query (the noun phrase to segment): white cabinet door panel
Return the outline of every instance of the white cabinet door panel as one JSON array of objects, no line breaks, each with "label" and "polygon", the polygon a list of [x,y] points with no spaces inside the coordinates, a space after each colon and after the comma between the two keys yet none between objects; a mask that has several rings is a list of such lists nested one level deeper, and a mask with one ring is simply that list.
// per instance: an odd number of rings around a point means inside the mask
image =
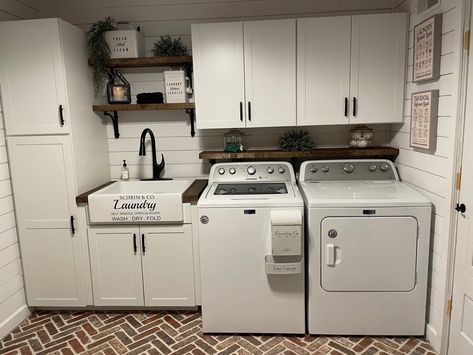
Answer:
[{"label": "white cabinet door panel", "polygon": [[347,16],[339,17],[322,17],[297,20],[297,125],[322,125],[347,124],[349,112],[350,50],[351,17]]},{"label": "white cabinet door panel", "polygon": [[[6,125],[7,135],[40,134],[54,134],[69,133],[69,123],[66,96],[65,82],[58,19],[41,19],[43,20],[20,21],[0,23],[0,63],[0,80]],[[61,126],[59,104],[63,106],[64,125]]]},{"label": "white cabinet door panel", "polygon": [[[89,244],[93,287],[94,303],[97,306],[140,306],[144,305],[143,296],[143,288],[141,264],[141,255],[139,227],[125,227],[121,228],[105,227],[89,228]],[[134,247],[136,244],[136,253]]]},{"label": "white cabinet door panel", "polygon": [[295,126],[296,122],[296,51],[295,20],[285,20],[257,21],[244,22],[245,83],[247,107],[247,127]]},{"label": "white cabinet door panel", "polygon": [[403,101],[406,57],[407,23],[407,14],[400,13],[398,14],[362,15],[352,17],[351,75],[350,92],[352,97],[351,104],[356,100],[355,113],[352,107],[350,123],[379,123],[402,122],[403,116]]},{"label": "white cabinet door panel", "polygon": [[198,129],[216,128],[245,127],[244,82],[243,43],[243,29],[241,21],[231,23],[205,24],[192,25],[193,60],[196,113],[196,123]]},{"label": "white cabinet door panel", "polygon": [[140,232],[144,237],[144,243],[145,249],[142,255],[145,298],[145,306],[195,306],[194,278],[192,232],[190,223],[180,226],[141,227]]}]

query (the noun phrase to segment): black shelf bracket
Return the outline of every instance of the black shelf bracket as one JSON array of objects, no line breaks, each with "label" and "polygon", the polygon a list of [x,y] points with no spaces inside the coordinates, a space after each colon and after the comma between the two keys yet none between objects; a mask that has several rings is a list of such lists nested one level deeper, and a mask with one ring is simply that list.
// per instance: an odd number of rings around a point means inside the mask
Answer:
[{"label": "black shelf bracket", "polygon": [[111,121],[112,120],[114,132],[114,136],[117,140],[119,138],[120,134],[119,135],[118,120],[118,115],[117,111],[113,111],[113,115],[107,111],[104,111],[104,115],[110,117]]},{"label": "black shelf bracket", "polygon": [[187,109],[186,108],[185,113],[189,115],[189,117],[191,128],[191,137],[194,137],[195,135],[195,125],[194,127],[195,121],[195,111],[192,107],[191,109]]}]

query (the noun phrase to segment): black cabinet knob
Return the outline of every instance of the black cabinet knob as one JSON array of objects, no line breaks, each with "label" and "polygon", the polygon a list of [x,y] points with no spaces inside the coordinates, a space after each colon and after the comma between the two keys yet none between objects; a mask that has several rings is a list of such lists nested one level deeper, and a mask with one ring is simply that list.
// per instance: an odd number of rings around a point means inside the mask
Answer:
[{"label": "black cabinet knob", "polygon": [[457,204],[455,208],[456,211],[461,213],[465,213],[466,211],[466,205],[462,203],[461,204]]}]

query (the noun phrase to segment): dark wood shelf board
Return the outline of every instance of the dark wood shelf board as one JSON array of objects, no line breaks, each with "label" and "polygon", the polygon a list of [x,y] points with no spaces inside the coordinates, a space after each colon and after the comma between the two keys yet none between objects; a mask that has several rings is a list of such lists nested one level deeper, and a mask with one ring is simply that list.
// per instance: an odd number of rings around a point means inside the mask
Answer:
[{"label": "dark wood shelf board", "polygon": [[208,183],[208,179],[196,179],[183,194],[182,197],[182,202],[185,203],[196,203]]},{"label": "dark wood shelf board", "polygon": [[311,151],[293,151],[271,150],[252,150],[236,153],[228,153],[221,151],[202,151],[199,155],[200,159],[218,160],[237,159],[281,159],[302,158],[325,159],[369,158],[386,158],[394,161],[399,154],[398,148],[388,147],[352,148],[346,147],[348,148],[318,148]]},{"label": "dark wood shelf board", "polygon": [[117,181],[110,181],[108,182],[103,184],[90,190],[83,193],[77,196],[76,197],[76,203],[79,204],[87,204],[88,202],[88,196],[93,193]]},{"label": "dark wood shelf board", "polygon": [[[106,65],[110,68],[125,68],[148,67],[160,67],[173,66],[188,65],[192,63],[192,56],[161,57],[156,56],[152,57],[128,58],[118,58],[110,59]],[[93,66],[93,62],[89,61],[89,65]]]},{"label": "dark wood shelf board", "polygon": [[93,105],[93,111],[131,111],[154,110],[168,110],[191,109],[195,109],[195,103],[165,103],[161,104],[113,104]]}]

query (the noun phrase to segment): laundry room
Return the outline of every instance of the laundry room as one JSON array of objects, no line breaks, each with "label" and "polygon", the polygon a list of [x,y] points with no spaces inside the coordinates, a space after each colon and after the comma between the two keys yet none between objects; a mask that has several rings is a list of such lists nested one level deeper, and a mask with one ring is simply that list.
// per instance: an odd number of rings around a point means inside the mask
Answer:
[{"label": "laundry room", "polygon": [[0,0],[0,354],[362,354],[473,355],[473,234],[469,219],[473,196],[473,161],[468,152],[473,131],[473,78],[470,51],[473,0],[83,0]]}]

